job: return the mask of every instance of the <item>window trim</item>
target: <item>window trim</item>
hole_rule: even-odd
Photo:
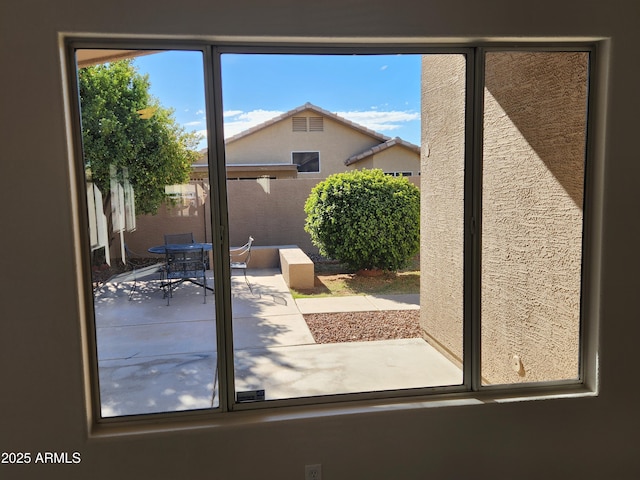
[[[327,44],[322,40],[291,39],[275,42],[238,40],[230,38],[214,41],[100,38],[78,35],[63,35],[66,67],[63,71],[66,99],[71,183],[75,191],[73,208],[78,271],[79,301],[86,382],[88,426],[92,435],[109,435],[129,431],[133,423],[137,431],[154,431],[196,421],[208,426],[304,417],[315,417],[323,412],[348,413],[371,412],[372,407],[391,410],[557,397],[598,395],[599,385],[598,369],[599,297],[601,262],[605,120],[609,42],[605,39],[504,39],[488,42],[462,42],[440,43],[395,41],[387,39],[358,42],[349,39]],[[225,53],[248,53],[334,54],[339,53],[426,53],[443,54],[462,53],[467,55],[467,104],[465,142],[465,191],[470,193],[470,202],[465,199],[464,272],[464,383],[460,386],[322,396],[247,404],[236,403],[233,379],[233,356],[230,313],[231,295],[226,280],[228,272],[228,227],[221,90],[213,85],[220,85],[220,54]],[[90,268],[87,255],[88,241],[86,203],[81,165],[82,148],[74,53],[77,48],[109,48],[157,50],[188,50],[203,51],[211,186],[217,186],[210,210],[214,249],[222,257],[215,267],[216,287],[216,310],[218,334],[218,369],[220,385],[220,407],[213,409],[124,417],[100,418],[97,355],[93,306],[90,296]],[[480,331],[479,310],[479,224],[481,209],[481,179],[477,172],[482,166],[482,112],[484,81],[483,63],[486,51],[586,51],[590,53],[584,189],[581,296],[580,375],[579,380],[505,385],[480,385]],[[237,416],[243,411],[254,416]],[[277,407],[289,407],[283,410],[273,410]]]

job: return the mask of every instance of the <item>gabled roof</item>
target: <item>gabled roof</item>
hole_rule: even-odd
[[[326,110],[307,102],[305,104],[246,130],[226,139],[225,143],[231,143],[284,120],[306,111],[311,111],[328,118],[380,141],[385,142],[391,138],[381,134]]]
[[[350,157],[344,162],[347,167],[359,161],[379,153],[395,146],[401,146],[415,152],[415,153],[420,154],[420,147],[397,137],[388,140],[365,151]]]

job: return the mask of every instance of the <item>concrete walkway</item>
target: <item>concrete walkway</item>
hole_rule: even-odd
[[[422,339],[415,339],[327,344],[316,344],[303,317],[306,313],[419,309],[418,295],[390,296],[333,297],[293,300],[278,269],[250,271],[251,292],[240,275],[232,278],[232,304],[235,380],[237,393],[264,389],[266,400],[458,384],[462,382],[462,372]],[[210,294],[205,298],[201,287],[186,283],[178,287],[168,308],[158,287],[158,280],[151,277],[137,279],[137,287],[130,301],[131,278],[104,286],[96,295],[96,322],[102,416],[128,415],[216,407],[218,399],[216,331],[214,297]]]
[[[296,299],[296,303],[299,309],[302,314],[371,311],[396,310],[419,310],[419,294],[407,294],[405,295],[381,295],[375,296],[371,295],[361,296],[330,297],[308,298]]]

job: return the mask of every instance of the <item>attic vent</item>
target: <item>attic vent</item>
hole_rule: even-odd
[[[323,117],[292,117],[292,130],[295,132],[319,132],[323,131]]]
[[[309,131],[313,132],[314,131],[323,131],[323,117],[309,117]]]
[[[305,117],[292,117],[292,130],[295,132],[306,132],[307,130],[307,118]]]

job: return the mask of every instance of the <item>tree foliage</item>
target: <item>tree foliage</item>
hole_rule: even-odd
[[[187,133],[174,119],[172,110],[162,107],[157,99],[149,93],[150,82],[147,75],[140,74],[130,59],[116,62],[82,68],[79,72],[84,158],[86,169],[105,196],[110,192],[110,170],[113,165],[120,176],[126,170],[135,194],[136,213],[156,213],[159,206],[166,198],[165,185],[187,183],[191,164],[197,157],[196,147],[199,137],[194,133]],[[153,114],[148,118],[138,112],[145,110]]]
[[[411,258],[419,251],[420,223],[420,210],[419,189],[405,178],[385,175],[381,170],[360,170],[331,175],[314,187],[304,206],[307,215],[305,228],[322,255],[337,259],[355,269],[381,269],[396,271],[406,266]]]

